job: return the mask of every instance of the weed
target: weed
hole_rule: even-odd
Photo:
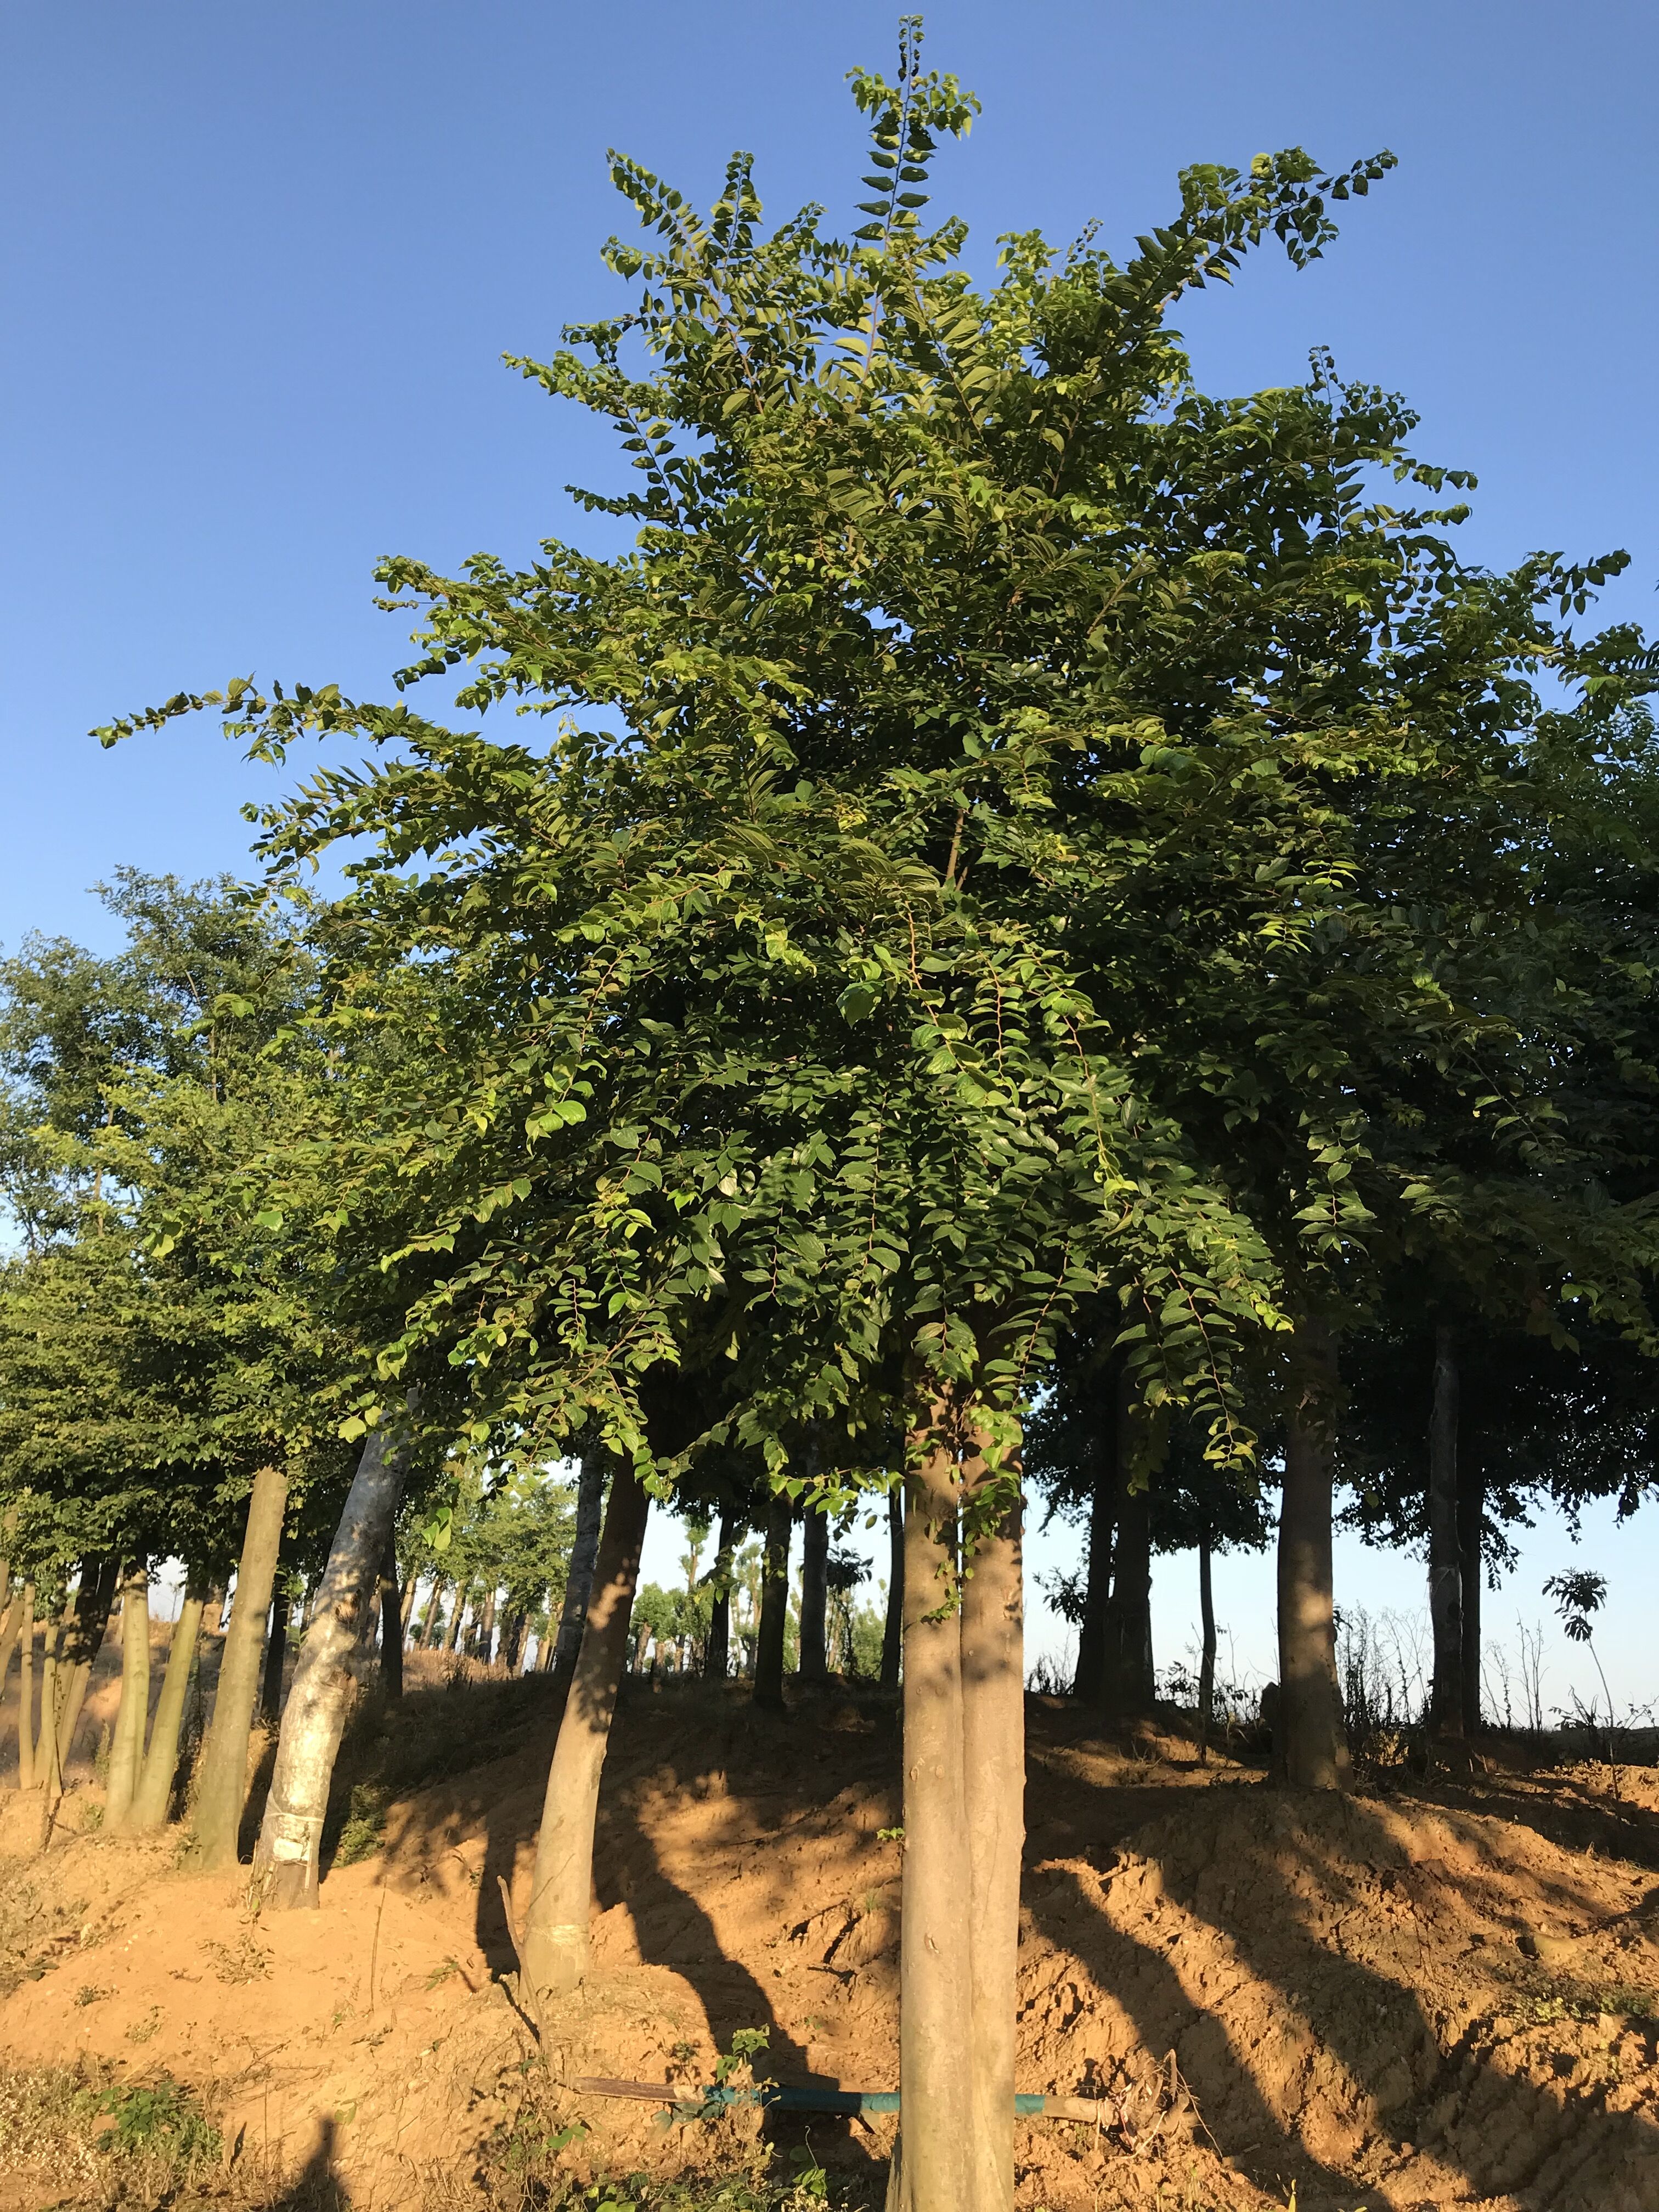
[[[233,1947],[211,1940],[204,1945],[204,1953],[214,1961],[215,1978],[226,1985],[243,1984],[265,1977],[270,1972],[271,1955],[258,1942],[249,1927]]]
[[[172,2159],[183,2163],[218,2157],[222,2138],[176,2082],[165,2075],[151,2085],[112,2086],[95,2098],[93,2109],[112,2118],[106,2146],[124,2154],[163,2151]]]
[[[144,2015],[126,2030],[126,2040],[138,2046],[148,2042],[156,2033],[161,2024],[161,2008],[153,2004]]]
[[[100,2002],[109,1995],[108,1990],[87,1983],[78,1990],[73,2002],[76,2008],[84,2008]]]
[[[350,1792],[348,1814],[335,1848],[333,1864],[337,1868],[356,1863],[374,1855],[380,1848],[391,1792],[385,1786],[366,1782],[356,1784]]]

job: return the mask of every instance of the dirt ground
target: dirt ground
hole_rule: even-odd
[[[739,1687],[627,1686],[607,1773],[597,1860],[594,1973],[539,2050],[514,2008],[501,1880],[522,1909],[555,1717],[544,1681],[441,1683],[428,1662],[383,1738],[348,1745],[356,1863],[335,1867],[316,1914],[260,1915],[243,1877],[204,1879],[179,1868],[175,1838],[124,1843],[98,1832],[96,1784],[78,1787],[43,1858],[37,1801],[0,1791],[0,2056],[13,2070],[75,2065],[92,2082],[177,2081],[222,2127],[227,2159],[256,2154],[262,2171],[327,2172],[355,2208],[478,2202],[507,2171],[556,2178],[723,2166],[749,2154],[753,2117],[669,2125],[651,2106],[578,2094],[584,2075],[706,2084],[738,2030],[768,2030],[764,2074],[867,2089],[896,2087],[898,1881],[897,1727],[878,1698],[830,1694],[781,1719],[756,1712]],[[1659,2206],[1659,1768],[1625,1769],[1616,1800],[1605,1766],[1529,1769],[1496,1740],[1458,1774],[1385,1776],[1346,1802],[1273,1791],[1259,1765],[1221,1757],[1202,1770],[1178,1735],[1105,1743],[1062,1701],[1032,1698],[1019,1998],[1019,2088],[1101,2098],[1103,2124],[1021,2121],[1019,2203],[1028,2208],[1176,2207],[1386,2212],[1458,2203],[1495,2212],[1655,2212]],[[878,2192],[891,2121],[769,2122],[785,2148],[804,2142],[854,2201]],[[64,2179],[7,2142],[0,2109],[0,2212],[61,2202]]]

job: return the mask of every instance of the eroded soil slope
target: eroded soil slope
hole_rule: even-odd
[[[553,1722],[540,1682],[417,1690],[362,1766],[351,1834],[371,1855],[330,1875],[319,1915],[255,1913],[245,1884],[180,1872],[171,1844],[125,1844],[80,1829],[96,1793],[84,1792],[46,1859],[24,1856],[39,1817],[14,1797],[1,1836],[0,1943],[9,1948],[0,2048],[14,2067],[80,2061],[104,2078],[169,2075],[199,2090],[235,2142],[296,2166],[328,2166],[359,2205],[454,2201],[512,2155],[581,2177],[729,2159],[732,2124],[665,2127],[649,2106],[577,2094],[583,2075],[705,2082],[737,2029],[768,2029],[771,2073],[870,2089],[896,2087],[897,1875],[897,1730],[878,1703],[828,1698],[781,1720],[756,1714],[738,1689],[629,1687],[608,1771],[599,1852],[594,1976],[538,2053],[513,2007],[503,1880],[522,1909]],[[1297,2192],[1301,2210],[1471,2203],[1505,2212],[1656,2212],[1659,2192],[1659,1771],[1626,1771],[1616,1802],[1600,1769],[1528,1773],[1502,1765],[1496,1747],[1466,1775],[1395,1785],[1342,1802],[1285,1796],[1226,1759],[1200,1771],[1177,1740],[1105,1746],[1066,1707],[1033,1698],[1020,1995],[1020,2088],[1100,2097],[1105,2124],[1021,2123],[1021,2203],[1053,2209],[1170,2202],[1254,2212]],[[854,2187],[877,2183],[891,2123],[814,2123],[811,2145]]]

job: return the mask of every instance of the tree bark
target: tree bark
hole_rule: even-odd
[[[418,1580],[418,1575],[411,1570],[402,1586],[398,1607],[398,1626],[400,1646],[407,1647],[409,1627],[412,1614]]]
[[[9,1669],[13,1650],[20,1643],[23,1607],[23,1591],[21,1587],[8,1597],[3,1617],[0,1617],[0,1695],[3,1695],[3,1686]],[[9,1571],[9,1563],[0,1561],[0,1590],[9,1588],[3,1579],[3,1574]]]
[[[623,1666],[650,1496],[630,1466],[618,1462],[613,1474],[585,1622],[548,1778],[530,1903],[520,1936],[520,1996],[526,2010],[544,2027],[551,2003],[572,1992],[584,1978],[588,1959],[594,1837],[600,1782]]]
[[[787,1493],[779,1492],[769,1498],[764,1523],[764,1551],[753,1696],[756,1705],[780,1711],[784,1709],[784,1660],[788,1598],[788,1563],[793,1514],[793,1504]]]
[[[278,1587],[272,1599],[258,1711],[261,1721],[269,1729],[276,1729],[280,1720],[292,1601],[288,1591]]]
[[[277,1909],[315,1908],[319,1902],[320,1845],[336,1756],[350,1705],[365,1625],[371,1619],[381,1561],[391,1537],[408,1460],[406,1445],[389,1446],[384,1428],[368,1434],[335,1535],[290,1686],[270,1786],[254,1857],[255,1870],[264,1879],[266,1903]]]
[[[459,1656],[467,1607],[471,1596],[472,1586],[471,1581],[465,1584],[456,1583],[453,1610],[441,1648],[453,1656]]]
[[[390,1701],[401,1700],[404,1686],[404,1638],[401,1600],[393,1537],[388,1534],[378,1579],[381,1633],[380,1651],[380,1681],[383,1692]]]
[[[732,1560],[744,1528],[740,1519],[728,1511],[721,1514],[711,1588],[710,1626],[705,1650],[703,1671],[706,1678],[725,1681],[729,1673]]]
[[[122,1656],[121,1692],[112,1739],[106,1788],[106,1825],[112,1833],[122,1832],[127,1826],[141,1777],[148,1729],[150,1674],[148,1566],[143,1561],[131,1563],[121,1575]]]
[[[477,1627],[475,1655],[486,1665],[493,1663],[497,1589],[493,1584],[486,1590]]]
[[[174,1625],[160,1697],[129,1819],[133,1832],[150,1831],[165,1824],[172,1800],[178,1765],[181,1728],[191,1678],[197,1662],[205,1594],[200,1583],[192,1578],[187,1582],[178,1620]]]
[[[1117,1525],[1119,1486],[1117,1389],[1113,1385],[1109,1414],[1103,1427],[1091,1493],[1086,1567],[1087,1581],[1073,1689],[1073,1697],[1091,1705],[1103,1704],[1106,1694],[1107,1616],[1111,1591],[1111,1564]]]
[[[1133,1391],[1131,1372],[1125,1362],[1118,1366],[1114,1396],[1114,1459],[1115,1469],[1115,1518],[1110,1591],[1103,1613],[1103,1712],[1109,1720],[1120,1720],[1152,1713],[1156,1703],[1156,1687],[1151,1620],[1152,1554],[1150,1478],[1132,1487]]]
[[[18,1722],[19,1790],[32,1790],[35,1784],[33,1693],[34,1585],[31,1580],[23,1586],[20,1659],[20,1699]]]
[[[880,1687],[893,1692],[900,1687],[904,1595],[904,1510],[902,1483],[895,1482],[887,1493],[887,1511],[890,1548],[890,1566],[880,1674]]]
[[[578,1485],[575,1529],[559,1626],[552,1644],[551,1667],[556,1674],[567,1682],[574,1674],[589,1610],[604,1518],[606,1456],[596,1449],[582,1457]]]
[[[1277,1564],[1279,1681],[1274,1757],[1277,1778],[1296,1789],[1347,1790],[1352,1776],[1335,1662],[1332,1549],[1333,1444],[1338,1376],[1336,1351],[1330,1333],[1321,1322],[1301,1322],[1291,1348],[1291,1393]]]
[[[1200,1764],[1206,1764],[1213,1712],[1217,1638],[1212,1593],[1211,1540],[1207,1534],[1200,1536],[1198,1548],[1201,1637],[1197,1754]]]
[[[270,1610],[287,1498],[287,1478],[283,1469],[267,1466],[256,1474],[250,1499],[230,1621],[225,1635],[210,1725],[200,1762],[191,1824],[194,1855],[204,1871],[235,1865],[247,1783],[248,1746],[259,1680],[266,1619]]]
[[[1433,1656],[1429,1723],[1438,1735],[1455,1738],[1463,1733],[1462,1580],[1458,1526],[1458,1451],[1459,1370],[1452,1328],[1443,1323],[1437,1325],[1428,1457],[1429,1597]]]
[[[803,1560],[799,1631],[799,1674],[804,1684],[822,1685],[828,1680],[827,1628],[828,1570],[830,1533],[828,1516],[821,1508],[807,1508],[803,1516]]]
[[[52,1617],[47,1624],[43,1641],[39,1729],[33,1765],[35,1781],[44,1786],[46,1801],[48,1806],[62,1793],[62,1772],[58,1753],[58,1648],[73,1600],[67,1601],[64,1618]]]
[[[58,1786],[61,1789],[88,1690],[91,1672],[103,1642],[114,1596],[118,1563],[113,1557],[83,1560],[79,1589],[70,1607],[58,1650],[56,1685]]]
[[[1483,1586],[1483,1537],[1485,1480],[1473,1453],[1465,1449],[1460,1452],[1457,1514],[1462,1605],[1462,1674],[1460,1697],[1464,1733],[1471,1736],[1479,1733],[1482,1724],[1481,1687],[1481,1613]]]
[[[902,1879],[900,2051],[902,2212],[957,2212],[977,2204],[970,2191],[970,2144],[974,2115],[972,1975],[969,1913],[972,1887],[963,1766],[962,1644],[957,1582],[959,1484],[954,1454],[933,1422],[911,1439],[906,1481],[903,1677],[903,1854]]]
[[[969,2204],[978,2212],[1013,2212],[1015,2058],[1020,1870],[1024,1838],[1024,1718],[1021,1502],[1018,1462],[993,1474],[986,1463],[981,1452],[964,1469],[981,1511],[969,1510],[974,1542],[963,1595],[960,1627],[965,1813],[969,1853],[972,2080]]]

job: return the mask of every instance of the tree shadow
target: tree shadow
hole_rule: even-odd
[[[1475,2198],[1524,2191],[1540,2209],[1622,2203],[1625,2175],[1659,2170],[1659,2129],[1642,2115],[1567,2103],[1555,2090],[1493,2064],[1479,2049],[1480,2020],[1444,2050],[1422,1992],[1447,1931],[1436,1929],[1432,1889],[1375,1810],[1360,1802],[1265,1793],[1248,1809],[1245,1840],[1233,1821],[1205,1848],[1195,1820],[1174,1835],[1137,1838],[1135,1850],[1158,1869],[1158,1925],[1174,1921],[1161,1954],[1138,1932],[1115,1926],[1073,1870],[1052,1870],[1031,1907],[1037,1926],[1056,1946],[1081,1956],[1097,1985],[1121,2002],[1147,2053],[1173,2051],[1206,2130],[1224,2157],[1260,2186],[1346,2202],[1377,2191],[1394,2203],[1446,2203],[1445,2179]],[[1344,1952],[1342,1922],[1364,1914],[1368,1948],[1398,1960],[1399,1978]],[[1177,1969],[1181,1946],[1194,1936],[1201,1996]],[[1233,1916],[1229,1905],[1245,1881],[1253,1887],[1248,1915]],[[1307,2136],[1324,2138],[1317,2156]]]
[[[318,2144],[301,2171],[275,2196],[264,2201],[258,2212],[350,2212],[352,2199],[337,2167],[337,2128],[333,2115],[325,2115],[320,2122]]]

